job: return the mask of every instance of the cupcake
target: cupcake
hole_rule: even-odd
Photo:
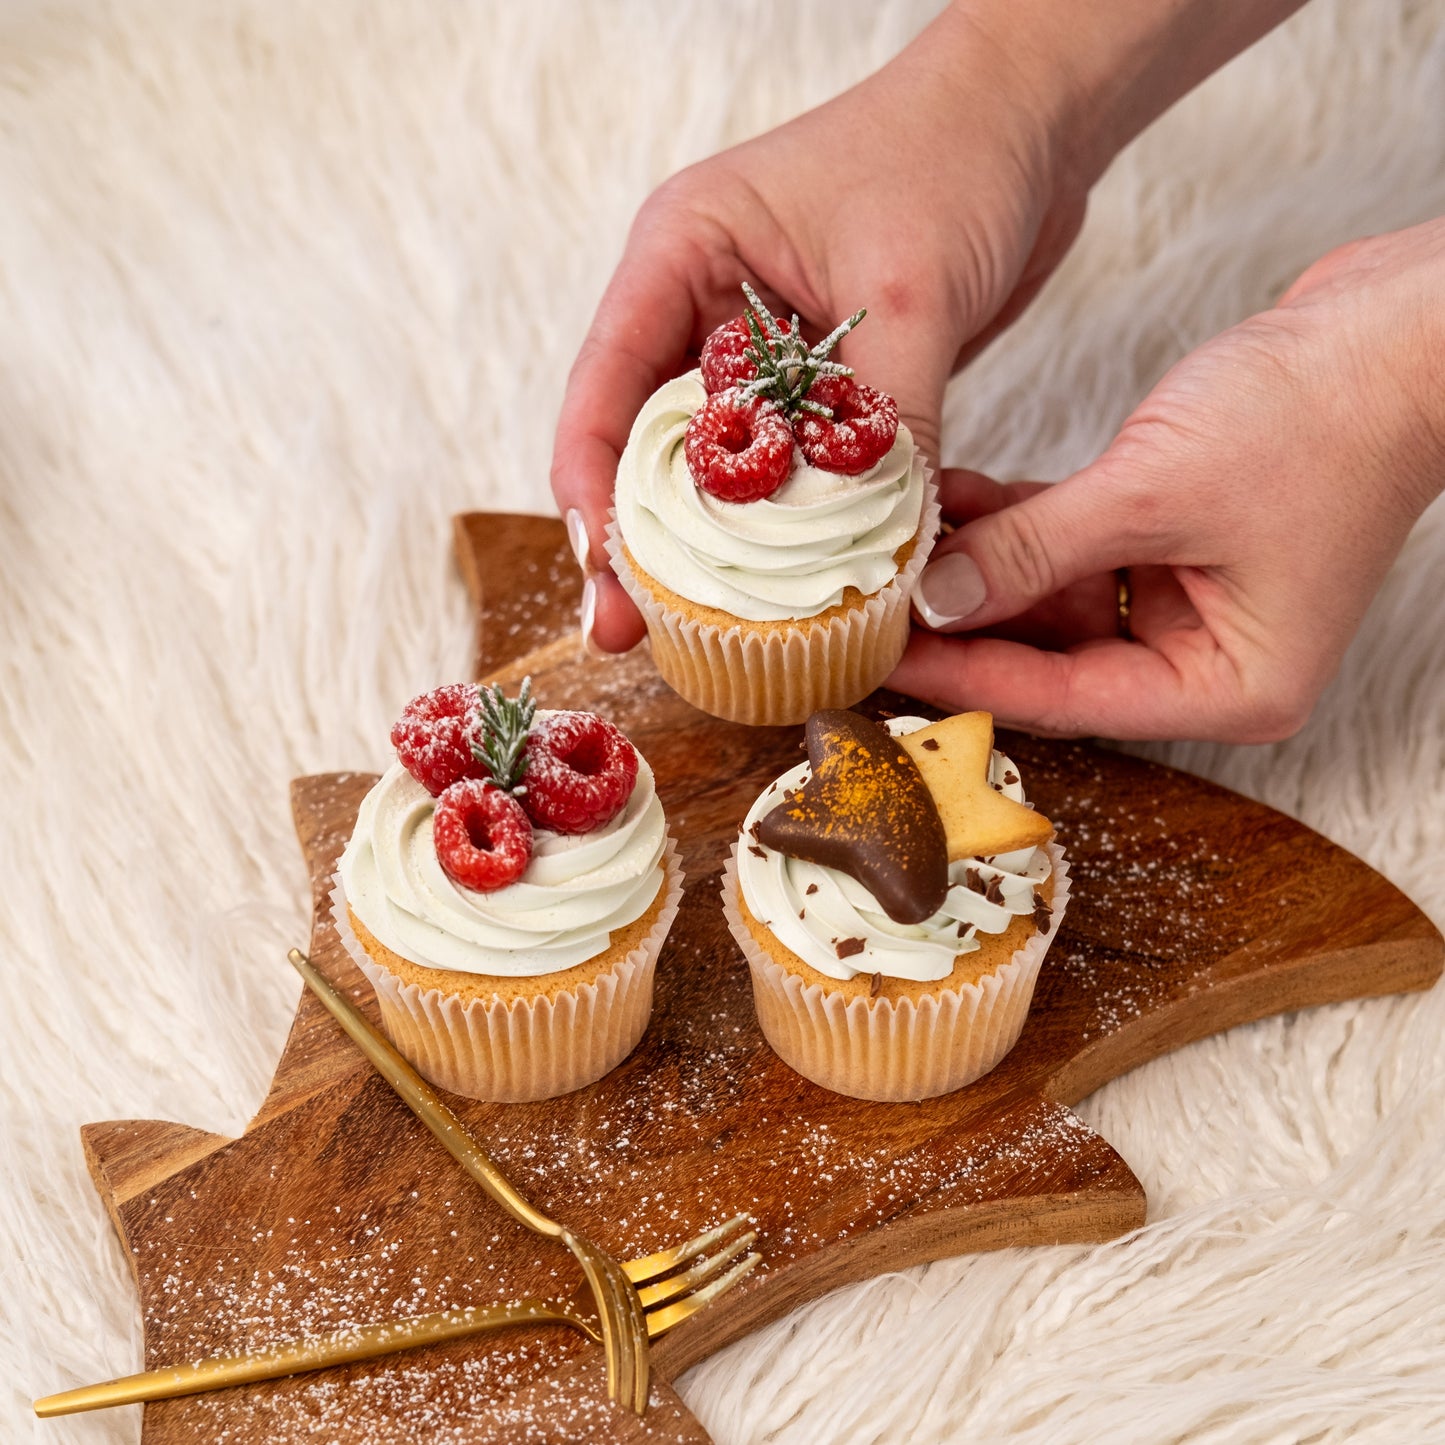
[[[866,696],[892,672],[907,642],[910,593],[933,545],[939,520],[934,488],[895,401],[827,358],[835,345],[865,314],[860,311],[812,349],[801,340],[797,317],[779,323],[746,285],[749,312],[715,331],[703,347],[700,368],[664,384],[641,408],[619,465],[608,547],[617,574],[646,620],[654,659],[663,678],[689,702],[716,716],[757,725],[800,722],[817,709],[844,707]]]
[[[723,898],[728,925],[750,965],[758,1020],[770,1045],[795,1071],[835,1092],[872,1100],[917,1100],[957,1089],[996,1067],[1021,1033],[1041,963],[1068,901],[1068,871],[1049,820],[1027,805],[1016,765],[994,749],[991,715],[974,711],[931,724],[920,718],[896,718],[884,728],[851,711],[815,713],[807,722],[807,761],[775,780],[752,805],[724,875]]]
[[[385,1033],[424,1075],[453,1092],[494,1102],[540,1099],[568,1092],[600,1078],[632,1052],[650,1019],[655,963],[680,901],[682,875],[648,765],[617,727],[592,713],[536,710],[525,681],[518,698],[471,685],[447,685],[412,701],[391,733],[398,759],[365,797],[338,869],[333,915],[344,945],[377,991]]]

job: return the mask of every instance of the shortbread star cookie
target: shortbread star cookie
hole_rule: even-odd
[[[916,764],[941,818],[945,832],[948,862],[975,857],[992,857],[1028,847],[1041,847],[1055,835],[1052,823],[1040,813],[1006,797],[991,785],[988,775],[993,745],[993,718],[989,712],[977,711],[955,715],[896,739]]]

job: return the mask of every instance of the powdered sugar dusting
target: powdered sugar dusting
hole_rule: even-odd
[[[460,1111],[516,1186],[543,1209],[581,1228],[621,1259],[653,1252],[742,1212],[754,1219],[765,1264],[738,1293],[771,1287],[780,1302],[794,1289],[792,1266],[842,1240],[888,1225],[898,1259],[947,1251],[952,1226],[914,1227],[923,1216],[1021,1197],[1071,1199],[1133,1187],[1116,1154],[1067,1109],[1043,1099],[1053,1073],[1091,1046],[1280,945],[1260,916],[1282,921],[1315,902],[1298,868],[1281,867],[1280,849],[1303,846],[1261,814],[1240,855],[1222,857],[1207,813],[1196,832],[1187,830],[1170,775],[1121,759],[1133,789],[1121,789],[1114,763],[1057,744],[1007,743],[1070,852],[1075,896],[1041,977],[1029,1033],[1001,1067],[970,1090],[917,1104],[865,1105],[815,1088],[778,1061],[757,1034],[748,976],[716,907],[714,869],[724,817],[735,821],[791,748],[783,741],[752,768],[668,804],[671,817],[695,843],[688,871],[695,877],[660,964],[653,1024],[636,1054],[599,1085],[548,1103],[500,1106],[461,1102]],[[458,1170],[378,1078],[358,1071],[126,1205],[152,1364],[256,1347],[355,1324],[536,1295],[562,1298],[580,1282],[571,1256],[511,1224]],[[308,1434],[337,1439],[470,1439],[483,1424],[507,1440],[545,1439],[547,1410],[565,1410],[573,1421],[606,1404],[544,1383],[573,1366],[594,1383],[601,1378],[600,1352],[564,1328],[536,1327],[164,1407],[188,1413],[198,1437],[224,1440]],[[667,753],[670,695],[621,682],[645,753]],[[309,820],[339,842],[324,806],[315,802]]]

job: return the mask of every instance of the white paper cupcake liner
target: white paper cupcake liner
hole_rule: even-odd
[[[940,509],[931,471],[925,467],[922,512],[911,555],[889,583],[854,606],[825,620],[804,619],[785,629],[758,630],[741,620],[722,627],[674,612],[648,590],[630,565],[614,514],[606,529],[606,546],[616,574],[645,619],[655,664],[665,681],[688,702],[713,716],[754,725],[780,725],[800,722],[819,709],[851,706],[879,686],[896,666],[908,641],[910,596],[938,536]]]
[[[1035,934],[1004,964],[976,983],[911,1000],[849,998],[804,981],[775,962],[755,938],[739,910],[735,844],[724,871],[722,895],[725,918],[751,969],[757,1018],[768,1044],[795,1072],[838,1094],[875,1101],[907,1101],[928,1098],[962,1088],[993,1069],[1016,1043],[1024,1024],[1042,962],[1063,917],[1069,898],[1069,871],[1063,850],[1053,843],[1046,845],[1054,868],[1049,930]]]
[[[639,1043],[650,1017],[656,961],[680,905],[684,877],[674,841],[669,835],[664,855],[663,907],[645,938],[598,979],[549,997],[469,1000],[402,981],[368,955],[351,926],[339,877],[331,895],[334,921],[344,947],[375,988],[387,1036],[424,1076],[441,1087],[466,1097],[497,1102],[533,1101],[565,1094],[597,1080],[621,1063]]]

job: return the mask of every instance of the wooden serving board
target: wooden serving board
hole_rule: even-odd
[[[1196,1038],[1283,1010],[1432,985],[1441,972],[1442,937],[1398,889],[1347,853],[1286,816],[1179,772],[1081,744],[1003,739],[1072,858],[1073,901],[1044,968],[1024,1037],[996,1072],[956,1095],[916,1104],[868,1104],[828,1094],[798,1077],[769,1051],[754,1023],[747,971],[724,925],[717,897],[719,867],[747,806],[765,783],[799,757],[801,728],[753,730],[701,716],[661,685],[644,650],[625,659],[588,660],[572,627],[580,587],[560,523],[535,517],[472,515],[458,519],[458,557],[480,608],[479,674],[514,684],[529,672],[543,705],[594,707],[622,724],[650,761],[689,875],[686,899],[659,966],[655,1015],[639,1050],[603,1082],[563,1098],[531,1105],[458,1105],[525,1194],[621,1257],[655,1251],[742,1210],[755,1218],[766,1263],[739,1290],[656,1345],[654,1403],[643,1423],[605,1402],[601,1351],[564,1329],[520,1330],[328,1372],[146,1407],[145,1442],[408,1441],[444,1436],[448,1441],[707,1440],[667,1382],[711,1352],[828,1289],[911,1263],[1008,1245],[1106,1240],[1144,1222],[1144,1191],[1123,1160],[1068,1108],[1108,1079]],[[86,1126],[82,1136],[92,1174],[131,1258],[144,1315],[147,1366],[244,1349],[342,1324],[571,1289],[577,1275],[569,1257],[505,1220],[406,1110],[305,993],[267,1098],[241,1139],[228,1140],[169,1122],[125,1121]],[[292,803],[317,902],[311,956],[370,1010],[372,991],[344,955],[326,916],[331,873],[371,777],[342,773],[297,780]]]

